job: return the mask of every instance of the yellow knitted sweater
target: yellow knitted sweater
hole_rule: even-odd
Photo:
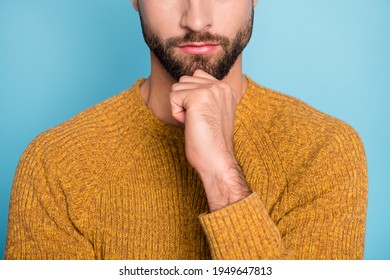
[[[133,87],[83,112],[66,122],[40,135],[29,145],[18,166],[12,191],[5,258],[12,259],[287,259],[363,259],[367,191],[367,174],[364,150],[360,138],[352,128],[341,121],[319,112],[295,98],[261,87],[248,78],[248,87],[237,109],[234,139],[236,155],[253,194],[234,204],[209,214],[202,182],[186,160],[184,148],[184,129],[162,123],[145,106],[140,96],[139,87],[143,80],[139,80]]]

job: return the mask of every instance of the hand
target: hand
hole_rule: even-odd
[[[250,192],[235,156],[233,142],[235,112],[237,101],[237,94],[228,84],[218,80],[202,70],[196,70],[193,76],[184,76],[180,78],[179,82],[173,85],[170,98],[172,114],[176,120],[185,125],[185,138],[186,156],[188,161],[201,177],[207,196],[210,211],[218,210],[246,197]]]

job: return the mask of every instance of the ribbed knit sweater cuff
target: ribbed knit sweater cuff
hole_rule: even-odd
[[[238,202],[227,207],[211,213],[206,213],[199,216],[200,221],[208,240],[213,259],[263,259],[286,258],[286,253],[283,247],[278,229],[268,214],[267,211],[258,195],[254,193],[246,198]]]

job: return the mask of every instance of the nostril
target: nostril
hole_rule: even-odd
[[[185,10],[181,19],[181,23],[182,27],[188,30],[195,32],[204,32],[208,30],[212,26],[213,22],[212,16],[211,14],[211,10],[207,3],[211,1],[196,1],[191,3]]]

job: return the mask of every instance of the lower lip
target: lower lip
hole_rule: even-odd
[[[216,45],[209,45],[195,46],[190,45],[186,46],[183,46],[179,48],[186,54],[199,55],[204,55],[212,53],[218,46]]]

